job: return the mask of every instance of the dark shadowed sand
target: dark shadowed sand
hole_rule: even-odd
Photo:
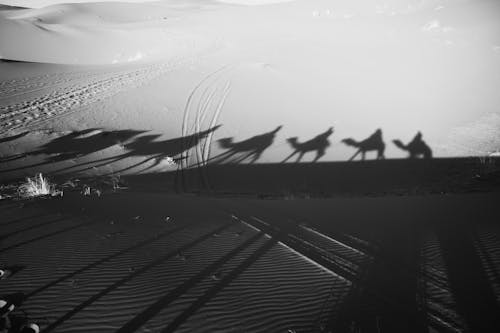
[[[439,173],[419,179],[420,191],[413,188],[411,177],[403,177],[399,162],[387,162],[392,171],[384,178],[389,187],[376,190],[376,181],[369,184],[358,182],[357,193],[330,188],[329,197],[318,198],[325,188],[309,194],[317,198],[301,199],[305,192],[273,190],[268,182],[260,182],[261,191],[250,191],[240,184],[240,191],[226,189],[210,168],[212,195],[169,194],[152,187],[145,191],[152,178],[170,183],[168,174],[129,178],[131,188],[121,192],[87,196],[70,191],[61,198],[1,202],[0,265],[15,268],[15,273],[0,281],[0,295],[5,296],[21,293],[24,299],[13,314],[20,318],[27,316],[40,324],[43,332],[413,332],[499,332],[500,268],[500,228],[497,221],[498,197],[497,175],[493,172],[485,182],[480,175],[465,183],[464,170],[475,171],[455,161],[433,162],[459,171],[444,183],[433,181]],[[374,164],[359,163],[345,177],[366,177],[366,165],[375,174],[383,172]],[[271,166],[232,166],[245,169],[253,177],[252,170],[273,167]],[[296,168],[321,168],[321,165],[291,165],[284,171]],[[227,177],[238,177],[237,170],[232,170]],[[257,198],[258,193],[265,193],[270,199]],[[288,177],[288,184],[301,184]],[[188,181],[185,174],[176,181]],[[399,180],[390,183],[391,176]]]

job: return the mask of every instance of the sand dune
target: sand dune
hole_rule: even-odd
[[[269,0],[79,2],[4,0],[0,8],[0,269],[7,271],[0,281],[0,297],[15,301],[14,322],[35,321],[44,332],[363,332],[500,332],[499,233],[496,221],[500,180],[496,154],[499,148],[499,3],[495,1],[393,0],[382,2],[359,0]],[[42,171],[64,195],[17,201],[19,181]],[[411,159],[416,147],[425,148],[434,158]],[[347,161],[359,151],[367,151],[367,161]],[[386,160],[374,160],[376,151],[383,151]]]
[[[247,140],[282,126],[272,145],[259,156],[259,163],[278,162],[290,154],[291,148],[286,139],[294,136],[302,143],[333,126],[335,130],[322,161],[345,160],[355,152],[340,141],[348,136],[361,141],[380,127],[387,145],[386,155],[391,158],[405,157],[406,153],[391,143],[394,138],[407,142],[420,130],[436,157],[483,155],[498,151],[498,142],[493,139],[498,131],[497,95],[494,89],[498,84],[494,69],[498,67],[497,41],[497,3],[492,1],[445,3],[441,1],[413,2],[388,2],[384,6],[368,5],[363,1],[334,3],[317,0],[277,3],[266,6],[243,6],[211,1],[132,3],[99,3],[59,4],[41,8],[2,10],[0,16],[1,58],[35,63],[3,62],[0,103],[3,137],[26,129],[57,128],[61,136],[66,131],[99,128],[150,131],[170,140],[223,125],[183,160],[184,166],[197,164],[225,152],[217,140],[231,137],[235,143]],[[107,66],[54,66],[43,62],[86,65],[99,64]],[[139,161],[131,159],[124,164],[135,165]],[[307,153],[305,160],[311,160],[314,153]],[[103,154],[111,158],[111,151]],[[113,170],[123,169],[119,164]]]
[[[197,36],[186,31],[182,32],[171,25],[170,20],[175,21],[178,15],[175,10],[153,3],[142,4],[122,3],[107,4],[103,3],[93,3],[89,4],[61,4],[40,8],[31,9],[1,10],[0,19],[2,48],[0,50],[0,57],[4,59],[23,61],[71,64],[115,64],[131,62],[141,62],[161,59],[165,61],[189,55],[203,48],[205,43],[202,36]],[[11,37],[23,35],[22,39]]]

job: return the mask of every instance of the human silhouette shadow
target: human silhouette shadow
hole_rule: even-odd
[[[196,146],[211,133],[218,129],[222,125],[217,125],[207,130],[196,133],[192,135],[166,140],[154,141],[162,135],[156,134],[140,136],[129,143],[124,145],[124,149],[129,150],[123,154],[113,156],[80,164],[77,166],[91,165],[87,168],[78,170],[80,172],[91,168],[103,166],[123,160],[130,157],[147,157],[137,163],[128,166],[114,172],[122,172],[127,171],[145,164],[151,161],[155,161],[152,164],[141,170],[143,172],[152,169],[161,164],[164,159],[169,157],[176,161],[181,159],[181,154]],[[68,168],[59,171],[69,170]],[[75,166],[69,167],[74,168]]]
[[[276,134],[282,127],[281,125],[271,131],[263,134],[257,135],[245,140],[234,143],[233,138],[224,138],[217,140],[221,148],[227,149],[228,150],[210,159],[214,164],[218,164],[226,162],[233,163],[243,163],[245,160],[250,159],[250,164],[255,163],[261,156],[264,151],[273,144]]]
[[[362,157],[360,158],[364,161],[366,156],[366,152],[371,151],[377,151],[377,160],[385,159],[384,153],[385,149],[385,144],[382,138],[382,129],[377,129],[371,136],[361,141],[358,141],[354,139],[350,138],[343,139],[342,142],[347,145],[354,147],[359,149],[356,152],[348,161],[352,161],[357,155],[361,153]]]
[[[312,152],[316,151],[316,156],[312,162],[317,162],[321,157],[325,155],[326,148],[331,145],[328,138],[334,131],[333,127],[330,127],[328,130],[307,141],[303,142],[298,142],[298,137],[291,137],[286,140],[291,145],[294,150],[289,156],[282,161],[283,164],[296,154],[299,154],[296,163],[298,163],[307,152]]]
[[[405,145],[401,141],[397,139],[393,140],[393,143],[399,148],[403,150],[408,152],[409,154],[408,158],[412,159],[416,158],[421,157],[428,159],[432,158],[432,152],[431,148],[427,145],[425,141],[422,140],[422,133],[419,131],[415,136],[409,143]]]

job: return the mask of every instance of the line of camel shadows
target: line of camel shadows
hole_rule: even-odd
[[[222,126],[218,125],[206,130],[187,136],[159,141],[161,134],[152,134],[144,135],[147,131],[127,130],[104,131],[98,128],[92,128],[80,131],[76,131],[55,139],[31,152],[1,158],[0,162],[12,161],[30,156],[43,155],[48,156],[45,160],[32,164],[14,168],[1,170],[0,173],[30,168],[63,161],[71,161],[95,153],[101,152],[113,146],[120,146],[123,153],[79,163],[56,170],[58,172],[83,171],[115,163],[130,157],[143,157],[138,162],[113,172],[122,172],[141,167],[143,172],[150,170],[158,166],[167,158],[171,158],[176,162],[189,157],[186,153],[205,142],[209,136]],[[265,151],[274,143],[277,133],[282,129],[281,125],[268,132],[254,136],[244,140],[236,141],[231,136],[217,140],[219,147],[224,151],[204,161],[197,161],[204,164],[234,164],[247,163],[252,164],[257,162]],[[300,162],[306,154],[315,153],[314,159],[310,163],[318,162],[325,154],[331,143],[329,139],[334,132],[334,128],[330,127],[325,131],[306,141],[299,141],[299,137],[291,137],[285,140],[293,150],[281,163],[286,163],[294,157],[296,163]],[[376,151],[376,160],[384,159],[385,144],[382,137],[382,129],[377,129],[374,133],[364,140],[359,141],[352,138],[342,139],[342,143],[357,149],[349,161],[353,160],[361,153],[361,160],[365,160],[368,152]],[[422,138],[422,133],[418,132],[412,140],[406,144],[399,140],[392,140],[395,145],[408,153],[408,158],[432,158],[432,150]]]
[[[254,164],[261,156],[263,152],[273,144],[277,133],[283,126],[279,126],[271,131],[263,134],[257,135],[243,141],[235,142],[233,138],[223,138],[218,140],[219,146],[226,151],[210,159],[216,163],[222,163],[226,162],[235,163],[241,163],[247,161]],[[312,162],[316,162],[326,154],[326,150],[331,144],[328,138],[333,134],[335,128],[331,127],[324,132],[306,141],[299,142],[298,137],[291,137],[286,140],[294,151],[280,163],[285,163],[293,157],[297,155],[296,163],[300,162],[305,155],[310,152],[315,153],[315,156]],[[385,144],[382,137],[382,129],[377,129],[374,133],[364,140],[358,141],[352,138],[345,138],[340,142],[358,149],[356,152],[348,161],[352,161],[357,155],[361,154],[361,159],[365,161],[367,152],[373,151],[377,151],[377,159],[384,159]],[[422,157],[428,159],[432,158],[432,150],[429,146],[422,138],[422,133],[418,132],[410,142],[405,145],[399,138],[392,141],[399,148],[407,152],[410,159]]]

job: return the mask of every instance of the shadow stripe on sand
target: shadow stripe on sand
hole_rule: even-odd
[[[292,234],[288,234],[255,217],[243,221],[236,216],[236,219],[255,228],[263,231],[305,257],[337,275],[351,282],[354,288],[360,287],[364,287],[361,283],[359,276],[345,269],[340,265],[324,255],[316,249],[303,242]],[[396,302],[383,295],[376,290],[369,288],[363,291],[391,309],[396,314],[410,322],[418,324],[418,319],[413,311],[411,306],[403,302]]]
[[[163,232],[159,234],[141,241],[130,247],[121,250],[113,254],[100,259],[81,268],[73,272],[67,274],[47,284],[36,289],[30,293],[26,295],[26,299],[27,299],[36,295],[51,287],[56,285],[76,275],[96,267],[101,264],[105,263],[120,256],[137,249],[147,245],[157,240],[159,240],[173,234],[186,228],[190,225],[189,224],[184,226],[180,226]]]
[[[184,252],[190,248],[212,237],[214,233],[219,233],[235,224],[232,221],[221,226],[186,244],[175,250],[170,252],[147,264],[102,290],[77,306],[55,321],[42,330],[42,333],[52,332],[56,328],[63,323],[88,306],[102,297],[123,285],[137,276],[159,265],[168,260],[180,252]]]
[[[272,238],[254,252],[245,260],[227,275],[221,279],[219,283],[218,283],[207,291],[193,303],[182,313],[178,316],[165,328],[160,333],[174,332],[181,325],[192,315],[202,307],[242,273],[270,250],[278,243],[278,239]]]
[[[16,223],[20,223],[25,221],[28,220],[50,216],[56,214],[34,214],[36,215],[31,215],[13,220],[8,220],[7,222],[3,223],[0,224],[0,226],[4,226]]]
[[[12,236],[20,233],[25,232],[44,226],[61,221],[65,220],[69,217],[62,217],[57,219],[43,222],[38,224],[32,225],[29,226],[9,233],[3,234],[0,235],[0,241]]]
[[[89,223],[87,222],[88,221],[77,224],[76,226],[73,226],[56,231],[40,236],[12,245],[5,248],[0,249],[0,253],[2,253],[13,249],[30,243],[63,233],[67,231],[73,230],[79,228],[83,226],[89,226],[98,223],[96,222],[98,221]]]
[[[122,333],[132,332],[136,330],[156,315],[169,304],[212,273],[213,272],[233,258],[239,253],[257,241],[265,233],[259,232],[220,258],[216,261],[205,268],[197,274],[179,286],[162,297],[128,322],[115,332]]]

